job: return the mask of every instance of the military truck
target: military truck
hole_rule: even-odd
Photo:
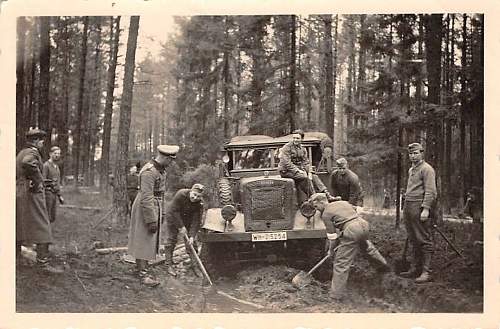
[[[218,181],[218,207],[208,209],[198,237],[202,244],[200,255],[211,276],[227,275],[235,269],[235,265],[248,262],[284,262],[297,268],[306,268],[317,262],[325,253],[326,232],[325,227],[318,213],[307,203],[301,207],[297,204],[295,183],[292,179],[280,177],[278,170],[280,148],[292,139],[291,135],[275,138],[261,135],[236,136],[224,145],[224,153],[220,162],[220,177]],[[332,142],[326,134],[318,132],[306,132],[302,144],[307,150],[308,156],[316,174],[327,185],[332,156]]]

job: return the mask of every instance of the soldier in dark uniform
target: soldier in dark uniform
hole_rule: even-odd
[[[340,158],[336,161],[338,169],[334,170],[331,176],[330,181],[333,196],[340,196],[342,200],[347,201],[351,204],[355,206],[362,206],[363,202],[362,197],[362,191],[359,179],[357,175],[352,171],[348,169],[347,160],[344,158]]]
[[[195,239],[201,224],[203,209],[202,197],[205,187],[201,184],[195,184],[189,189],[180,189],[175,195],[167,210],[165,218],[166,220],[167,238],[165,248],[165,263],[167,268],[167,272],[173,276],[177,276],[173,265],[173,253],[177,240],[180,229],[182,234],[187,233],[189,241],[184,240],[184,244],[189,243],[193,245],[196,251]],[[195,263],[194,254],[193,256],[190,249],[186,244],[186,250],[190,256],[192,267]]]
[[[156,157],[144,165],[139,174],[139,191],[132,206],[128,246],[128,253],[136,258],[136,264],[138,275],[142,280],[145,285],[154,286],[158,285],[159,281],[148,275],[147,269],[148,261],[155,260],[159,250],[162,218],[164,215],[164,197],[166,177],[166,169],[174,160],[179,149],[179,146],[169,145],[161,145],[157,147],[158,153]]]
[[[431,232],[430,214],[437,197],[435,173],[434,169],[424,160],[424,150],[421,144],[417,143],[413,143],[408,146],[409,157],[412,165],[409,170],[408,181],[405,196],[403,215],[409,239],[413,247],[414,253],[414,262],[412,267],[409,271],[399,274],[404,277],[417,277],[414,282],[419,283],[431,282],[431,260],[434,249]]]
[[[60,193],[60,172],[58,164],[57,164],[60,159],[61,154],[61,150],[58,146],[54,146],[50,148],[49,157],[50,157],[43,165],[42,174],[44,179],[45,191],[46,203],[50,221],[52,223],[56,220],[57,202],[63,203],[64,200]]]
[[[50,264],[49,253],[49,244],[53,243],[52,231],[46,205],[44,183],[42,173],[43,164],[40,152],[44,145],[44,140],[45,132],[38,129],[32,129],[26,134],[27,144],[25,148],[19,152],[16,158],[16,253],[18,260],[21,253],[21,247],[23,243],[36,244],[36,260],[38,265],[45,271],[53,273],[63,273],[62,269],[55,267]]]

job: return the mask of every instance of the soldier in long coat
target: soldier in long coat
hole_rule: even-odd
[[[132,206],[128,246],[128,253],[135,257],[138,274],[142,279],[144,284],[154,286],[160,283],[156,280],[147,274],[147,261],[154,260],[159,252],[159,247],[162,217],[164,214],[163,208],[166,176],[166,169],[174,160],[179,149],[179,146],[169,145],[162,145],[158,146],[158,153],[156,157],[144,165],[139,174],[139,191]]]
[[[40,151],[44,145],[44,137],[46,134],[43,130],[33,129],[26,134],[27,144],[25,148],[20,151],[16,157],[16,255],[20,257],[22,244],[36,244],[36,260],[38,265],[43,269],[49,272],[56,273],[62,273],[61,269],[52,266],[49,262],[49,244],[53,243],[52,231],[46,206],[44,183],[42,173],[42,159]]]

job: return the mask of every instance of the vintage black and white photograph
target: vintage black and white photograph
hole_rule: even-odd
[[[20,16],[16,18],[15,81],[16,134],[15,191],[15,313],[484,313],[483,214],[484,160],[484,14],[480,12],[363,13],[345,14],[330,12],[319,13],[224,15]]]

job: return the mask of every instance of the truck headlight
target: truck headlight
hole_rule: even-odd
[[[300,206],[300,211],[302,215],[308,219],[314,216],[316,210],[312,204],[311,202],[307,201]]]
[[[230,222],[235,218],[237,211],[234,205],[225,205],[221,210],[221,215],[225,221]]]

